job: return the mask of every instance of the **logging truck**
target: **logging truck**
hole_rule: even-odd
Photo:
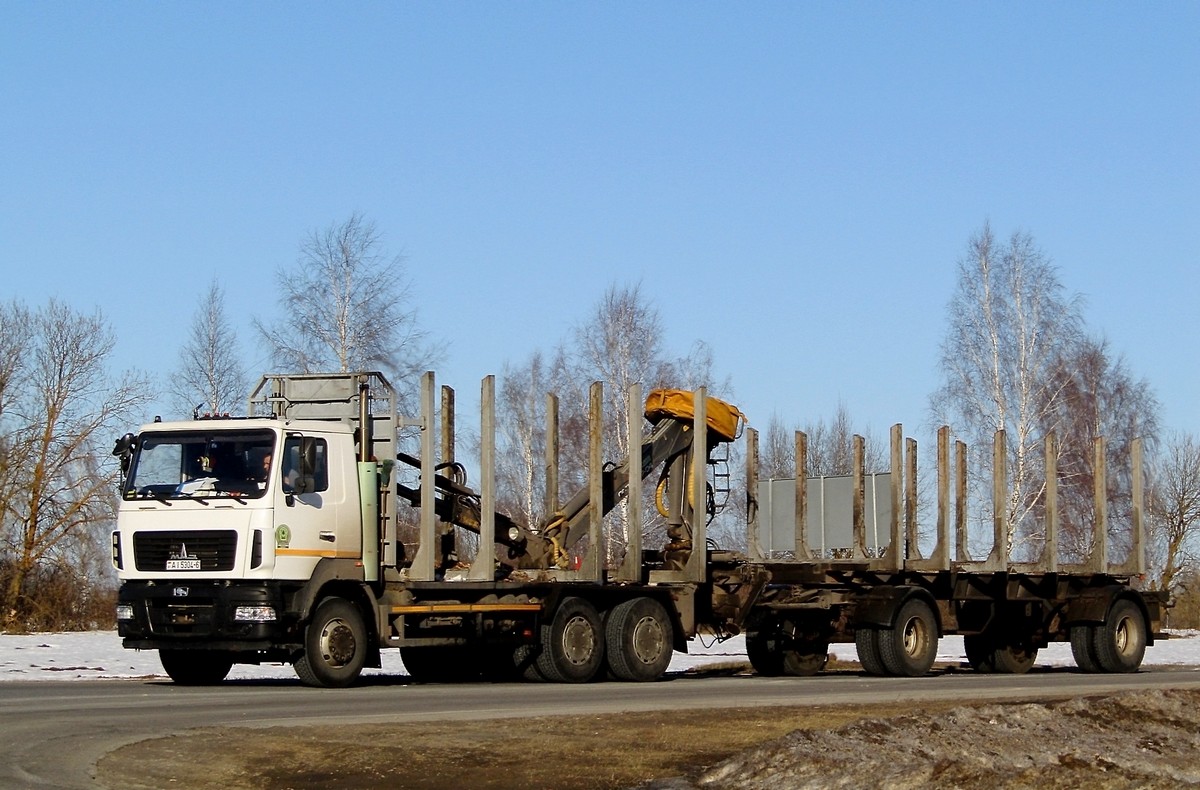
[[[744,632],[749,663],[759,675],[810,675],[824,669],[832,642],[854,642],[865,673],[915,677],[931,671],[941,635],[962,634],[968,663],[978,672],[1024,672],[1051,641],[1069,641],[1080,671],[1133,672],[1160,633],[1165,594],[1140,589],[1144,568],[1140,445],[1134,444],[1128,556],[1111,560],[1105,498],[1098,492],[1090,555],[1075,563],[1060,562],[1054,439],[1048,436],[1039,557],[1013,562],[1006,522],[998,515],[988,556],[974,560],[967,551],[966,449],[944,428],[938,433],[935,543],[924,557],[917,529],[916,443],[893,427],[889,470],[867,473],[857,439],[853,474],[840,479],[805,478],[805,436],[797,434],[797,475],[785,480],[758,480],[757,435],[737,409],[703,391],[629,389],[627,414],[604,415],[601,383],[589,390],[587,482],[565,500],[559,496],[558,399],[547,396],[545,516],[531,524],[496,509],[495,378],[484,378],[480,392],[480,478],[475,488],[455,457],[454,392],[443,386],[439,405],[432,372],[421,377],[418,416],[398,415],[396,394],[383,374],[363,373],[265,375],[250,395],[246,417],[213,416],[148,424],[116,441],[123,474],[111,558],[119,577],[118,630],[126,649],[158,649],[165,672],[178,684],[218,684],[237,663],[290,662],[303,684],[324,687],[352,685],[365,667],[379,667],[383,650],[398,649],[406,670],[417,682],[656,680],[699,633],[722,639]],[[737,550],[718,546],[707,533],[711,520],[727,500],[746,508],[744,544]],[[602,437],[605,419],[624,420],[631,439],[626,457],[605,460]],[[994,502],[1006,501],[1004,435],[995,443]],[[744,441],[744,487],[732,492],[728,447]],[[602,526],[617,507],[627,535],[615,551]],[[1099,442],[1097,491],[1103,492],[1103,442]],[[659,544],[643,545],[643,533],[654,525]]]

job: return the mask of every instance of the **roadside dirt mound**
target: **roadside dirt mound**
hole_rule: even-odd
[[[703,788],[733,788],[737,790],[790,790],[802,788],[1038,788],[1171,788],[1200,785],[1200,694],[1179,691],[1151,691],[1059,702],[955,708],[938,713],[864,719],[835,730],[798,730],[717,764],[693,779],[678,778],[642,784],[643,790],[699,790]]]

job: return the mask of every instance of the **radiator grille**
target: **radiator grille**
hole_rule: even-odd
[[[237,544],[237,532],[230,530],[201,530],[197,531],[163,532],[137,532],[133,537],[136,568],[140,571],[204,572],[211,571],[231,571],[234,567]],[[199,567],[191,567],[193,559],[199,559]],[[170,569],[167,563],[175,559]]]

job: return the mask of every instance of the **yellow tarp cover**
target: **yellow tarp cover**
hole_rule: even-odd
[[[645,416],[652,424],[667,418],[694,420],[694,393],[686,390],[668,389],[658,389],[652,391],[647,398]],[[736,439],[739,422],[745,416],[735,407],[714,397],[707,397],[707,428],[728,442]]]

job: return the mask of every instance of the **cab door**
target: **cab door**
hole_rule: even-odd
[[[353,495],[357,483],[347,480],[343,465],[336,460],[345,455],[345,448],[339,446],[349,440],[339,435],[319,436],[290,433],[285,436],[277,469],[273,472],[276,503],[276,561],[293,567],[299,576],[305,577],[321,558],[357,558],[361,549],[361,532],[355,524],[348,524],[346,519],[357,512],[357,507],[350,507],[358,501]]]

